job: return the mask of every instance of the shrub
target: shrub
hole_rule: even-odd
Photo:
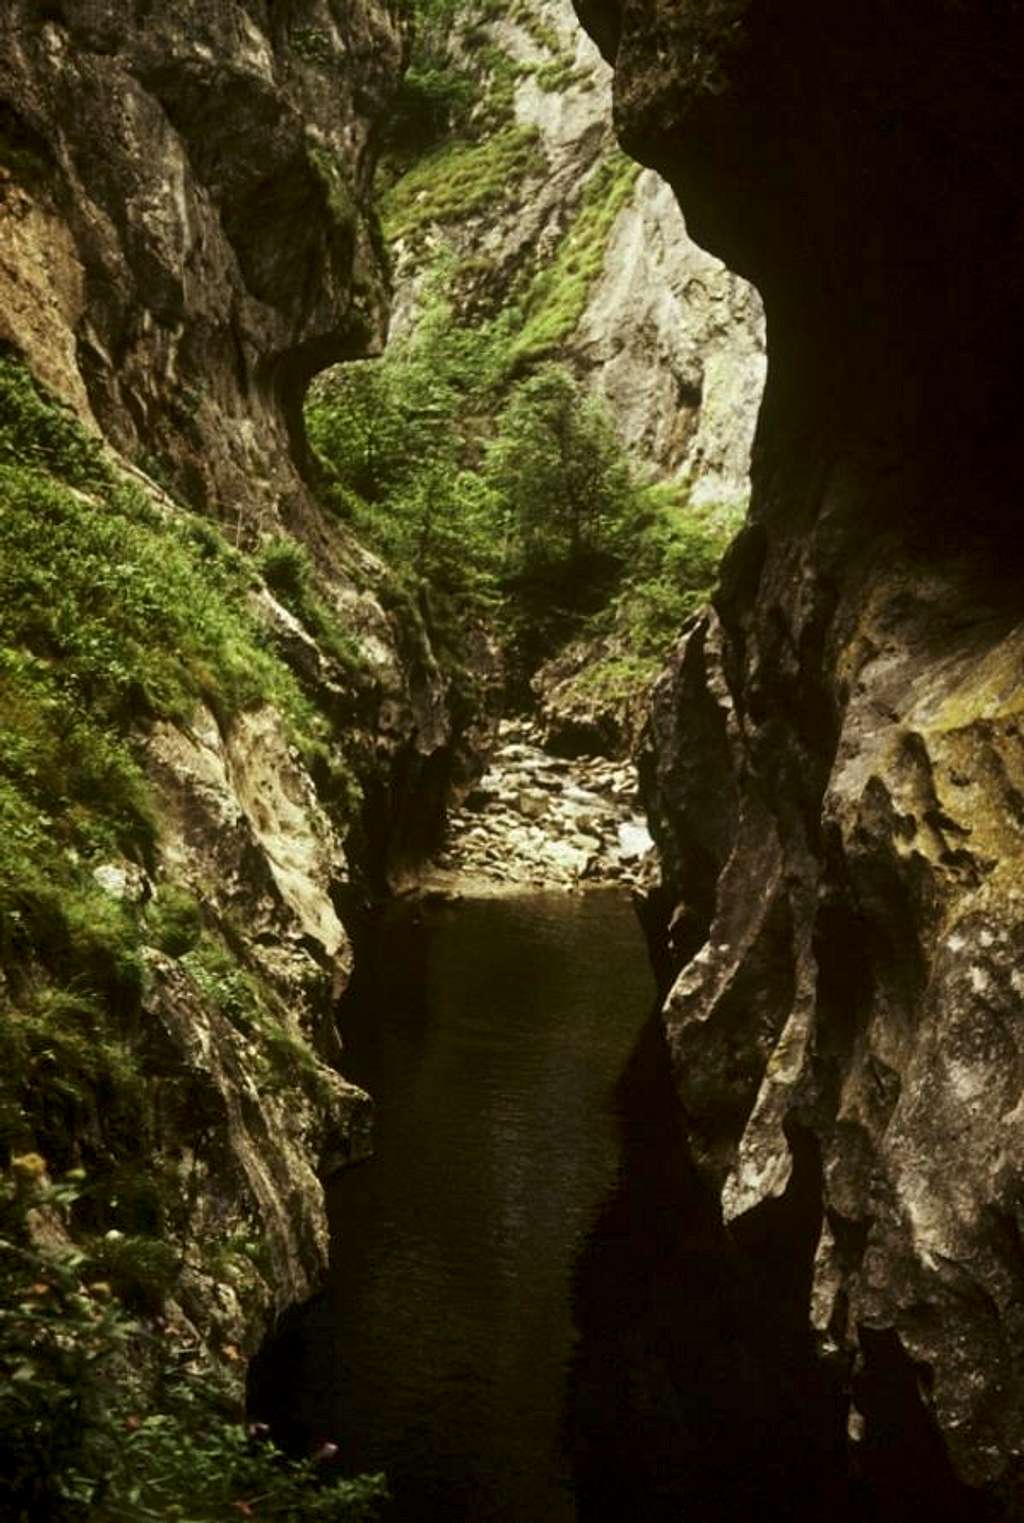
[[[361,669],[365,664],[358,642],[342,628],[337,617],[315,592],[312,562],[305,547],[289,536],[281,536],[268,541],[259,552],[258,564],[269,587],[286,607],[300,620],[328,654],[351,672]]]
[[[220,1523],[236,1515],[345,1523],[371,1523],[387,1493],[382,1476],[330,1479],[316,1461],[289,1460],[270,1443],[254,1441],[230,1414],[223,1389],[182,1366],[164,1328],[129,1315],[117,1294],[124,1281],[132,1297],[145,1301],[164,1290],[171,1266],[161,1244],[138,1238],[108,1238],[91,1254],[33,1244],[26,1231],[29,1211],[65,1217],[83,1188],[77,1175],[51,1187],[43,1158],[31,1153],[17,1158],[0,1184],[0,1513],[30,1523],[149,1523],[176,1518],[192,1523]]]

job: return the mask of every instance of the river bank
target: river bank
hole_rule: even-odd
[[[560,758],[543,750],[539,726],[516,719],[501,722],[497,746],[486,772],[450,816],[445,846],[422,881],[424,892],[478,896],[548,890],[578,891],[613,886],[635,889],[645,886],[653,866],[653,845],[638,805],[636,772],[631,763],[599,757]]]

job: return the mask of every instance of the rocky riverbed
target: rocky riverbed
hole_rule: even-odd
[[[614,884],[638,888],[646,882],[652,859],[652,842],[638,807],[636,772],[631,763],[598,757],[561,758],[544,751],[538,726],[515,720],[502,723],[497,747],[487,771],[450,817],[446,846],[439,855],[425,885],[428,890],[504,892],[528,889],[580,890]]]

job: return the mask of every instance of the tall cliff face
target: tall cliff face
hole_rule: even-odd
[[[727,560],[714,610],[684,641],[661,687],[646,765],[649,798],[663,853],[675,980],[664,1009],[680,1094],[699,1156],[720,1189],[726,1219],[754,1221],[788,1191],[796,1159],[817,1170],[820,1227],[806,1314],[826,1351],[850,1361],[850,1431],[868,1465],[892,1437],[895,1409],[924,1403],[959,1477],[1020,1517],[1019,1457],[1024,1440],[1021,1063],[1021,613],[1016,515],[1022,477],[1011,417],[1022,308],[1021,203],[1015,166],[1024,98],[1024,19],[1017,5],[776,5],[738,0],[671,5],[655,0],[579,0],[578,10],[615,66],[616,121],[625,147],[672,181],[694,235],[761,289],[768,323],[769,378],[755,443],[751,516]]]
[[[397,6],[334,0],[194,0],[170,7],[139,0],[14,1],[0,19],[0,558],[4,568],[0,712],[0,1045],[5,1053],[0,1148],[88,1174],[89,1202],[69,1225],[88,1257],[125,1238],[133,1253],[172,1253],[171,1278],[155,1289],[172,1329],[235,1377],[271,1313],[315,1290],[328,1256],[322,1181],[368,1148],[368,1099],[338,1076],[334,1009],[353,956],[339,913],[373,881],[400,875],[438,823],[457,738],[448,691],[421,620],[385,605],[387,571],[320,508],[303,480],[302,397],[310,375],[335,359],[380,350],[387,330],[387,284],[379,235],[367,205],[374,135],[402,68],[405,40]]]
[[[380,347],[387,321],[383,277],[367,209],[371,133],[401,66],[402,42],[395,17],[383,6],[310,0],[281,7],[254,0],[166,7],[115,0],[49,4],[20,0],[5,9],[0,41],[5,214],[0,245],[3,334],[30,355],[42,380],[89,407],[108,438],[128,456],[159,467],[193,502],[247,528],[296,513],[299,494],[290,449],[305,386],[314,372],[334,360]]]
[[[657,175],[623,163],[615,148],[611,117],[611,70],[576,21],[569,0],[529,0],[508,15],[479,19],[467,8],[451,38],[451,55],[473,79],[482,98],[495,89],[495,75],[508,93],[503,109],[533,149],[525,174],[512,174],[488,197],[443,205],[421,216],[397,215],[395,331],[414,321],[423,279],[441,252],[453,249],[465,267],[460,292],[468,314],[525,304],[524,358],[558,356],[607,400],[621,437],[643,469],[687,483],[695,502],[745,501],[751,437],[764,379],[763,317],[757,292],[689,238],[677,202]],[[559,276],[545,292],[535,277],[554,265]],[[573,276],[578,289],[566,300],[564,286]]]
[[[663,179],[627,160],[615,144],[611,118],[611,71],[576,20],[569,0],[528,0],[508,13],[458,6],[447,31],[425,18],[380,175],[382,220],[395,261],[394,356],[440,345],[438,323],[449,324],[480,357],[462,463],[479,469],[507,398],[543,365],[554,362],[605,405],[637,480],[664,485],[665,531],[677,547],[692,528],[691,546],[725,537],[739,520],[748,496],[749,452],[765,369],[763,317],[757,292],[689,238],[676,200]],[[565,749],[614,749],[624,754],[646,711],[646,676],[659,668],[668,642],[659,635],[657,651],[638,611],[646,595],[623,594],[616,616],[606,607],[580,639],[563,632],[543,643],[545,664],[509,651],[508,682],[515,703],[538,703],[549,741]],[[633,542],[634,583],[653,573],[659,555]],[[552,601],[574,606],[573,594],[561,591]],[[420,115],[416,133],[407,124],[415,109]]]

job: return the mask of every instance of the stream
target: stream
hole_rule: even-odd
[[[715,1196],[693,1166],[660,1020],[650,1017],[655,991],[644,941],[624,883],[643,876],[647,847],[625,778],[592,765],[567,771],[535,756],[534,737],[514,732],[466,812],[438,877],[421,897],[389,902],[373,915],[341,1013],[345,1073],[375,1096],[375,1157],[339,1178],[331,1193],[332,1271],[322,1295],[292,1314],[250,1368],[252,1412],[299,1454],[333,1444],[343,1473],[386,1471],[392,1493],[387,1523],[855,1523],[908,1523],[924,1495],[934,1523],[973,1517],[932,1433],[908,1430],[901,1390],[915,1375],[898,1350],[878,1349],[878,1405],[902,1416],[878,1429],[851,1471],[845,1444],[844,1371],[818,1359],[805,1314],[819,1229],[819,1157],[810,1137],[792,1134],[793,1174],[785,1193],[725,1230]]]
[[[570,1462],[564,1437],[569,1375],[575,1348],[571,1278],[587,1233],[616,1178],[618,1150],[610,1092],[650,1009],[653,985],[632,907],[625,895],[596,891],[585,895],[539,894],[465,901],[456,906],[393,904],[380,916],[358,986],[345,1011],[346,1072],[376,1098],[375,1158],[342,1178],[333,1193],[334,1262],[330,1286],[306,1319],[301,1338],[304,1379],[286,1420],[309,1444],[328,1437],[339,1444],[345,1471],[386,1470],[401,1523],[446,1519],[453,1523],[569,1523],[576,1517]]]

